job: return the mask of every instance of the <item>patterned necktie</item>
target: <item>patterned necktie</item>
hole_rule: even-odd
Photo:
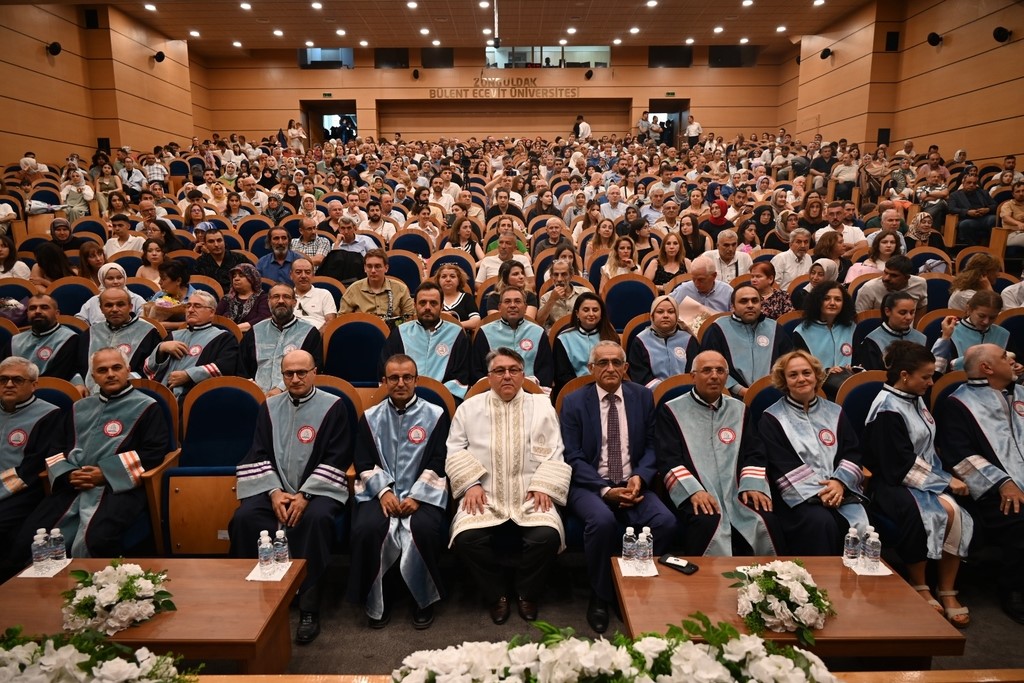
[[[619,415],[617,408],[618,395],[608,394],[605,398],[608,403],[607,434],[607,453],[608,457],[607,470],[607,478],[614,483],[620,483],[623,477],[621,444]]]

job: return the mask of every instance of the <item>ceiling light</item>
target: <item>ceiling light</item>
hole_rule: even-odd
[[[233,46],[237,48],[241,48],[242,47],[242,43],[239,41],[234,41],[232,44]]]
[[[407,7],[410,9],[416,9],[418,6],[417,2],[413,1],[409,1],[411,2],[407,2]]]
[[[742,0],[744,1],[740,4],[745,7],[749,7],[753,5],[753,0]]]
[[[361,47],[367,47],[368,45],[368,41],[364,40],[361,40],[359,43]]]
[[[657,0],[648,0],[646,4],[647,6],[651,8],[656,7],[658,3]]]
[[[564,46],[565,45],[567,44],[567,40],[565,39],[560,39],[559,42],[559,44]]]
[[[719,34],[723,32],[724,28],[720,26],[716,26],[713,30],[714,33]]]
[[[490,35],[492,34],[492,30],[489,28],[484,28],[481,32],[485,35]]]
[[[685,40],[685,44],[690,45],[694,44],[695,40],[691,37],[692,38],[688,38]]]
[[[441,45],[441,41],[436,39],[432,41],[432,45],[436,47]]]
[[[481,0],[483,1],[479,2],[479,6],[481,9],[485,9],[489,7],[489,2],[486,1],[488,0]]]
[[[576,33],[576,29],[573,27],[569,27],[566,31],[568,35],[573,35]]]
[[[316,10],[320,10],[323,7],[322,3],[318,2],[311,2],[311,7]]]
[[[629,32],[634,35],[639,33],[640,29],[639,28],[634,26],[629,29]]]
[[[616,38],[612,41],[614,45],[619,45],[623,42],[620,40],[622,39]]]
[[[156,5],[150,4],[146,4],[143,8],[149,11],[156,11],[157,9]]]
[[[428,35],[430,31],[429,30],[428,28],[421,28],[420,30],[420,34],[423,35]]]
[[[745,37],[744,37],[740,39],[739,43],[744,45],[748,43],[749,41],[749,39]]]
[[[196,38],[200,37],[200,33],[197,30],[193,30],[189,32],[189,35]]]
[[[787,27],[783,25],[781,25],[776,28],[776,32],[777,32],[781,33],[786,31]]]
[[[245,11],[251,10],[251,4],[246,2],[244,2],[239,5],[242,10],[247,10]]]
[[[306,47],[310,47],[310,48],[314,47],[314,42],[312,41],[305,41],[305,43]]]
[[[493,46],[494,44],[494,43],[493,39],[489,39],[485,42],[489,46]]]
[[[814,0],[813,5],[816,6],[821,6],[825,4],[825,0]]]
[[[346,35],[346,31],[343,29],[337,29],[336,31],[336,35],[340,36],[344,36]]]
[[[285,33],[283,31],[279,29],[275,29],[272,34],[278,37],[282,37]]]

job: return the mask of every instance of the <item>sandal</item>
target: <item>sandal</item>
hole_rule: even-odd
[[[928,605],[934,608],[938,613],[942,614],[945,610],[942,606],[931,594],[929,585],[917,585],[911,587],[916,591],[920,593],[925,593],[927,597],[926,601]]]
[[[944,613],[947,619],[954,627],[962,629],[967,627],[970,623],[969,608],[963,606],[954,608],[948,607],[944,608]],[[955,590],[951,591],[937,591],[936,594],[939,598],[946,597],[953,597],[957,596],[959,591]]]

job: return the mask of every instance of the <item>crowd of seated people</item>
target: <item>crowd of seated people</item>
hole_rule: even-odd
[[[1024,290],[995,254],[952,260],[964,245],[986,244],[997,217],[1016,231],[1006,243],[1024,246],[1024,181],[1011,155],[991,170],[964,161],[946,164],[936,148],[919,157],[910,141],[891,160],[884,144],[863,157],[857,144],[796,141],[782,131],[726,142],[712,133],[691,149],[610,136],[600,139],[387,141],[362,138],[298,150],[269,137],[254,146],[241,136],[156,147],[152,153],[97,152],[89,165],[73,155],[57,174],[27,155],[8,175],[9,207],[17,220],[26,218],[35,187],[56,181],[59,198],[47,233],[23,236],[21,245],[0,212],[0,276],[25,286],[3,315],[23,329],[0,347],[4,358],[26,358],[0,377],[3,408],[40,375],[68,380],[86,400],[124,390],[122,371],[164,382],[179,399],[208,378],[232,375],[252,379],[268,397],[290,393],[296,408],[313,390],[304,375],[328,366],[327,334],[357,313],[382,318],[389,332],[380,349],[363,349],[394,402],[409,403],[396,387],[426,376],[443,383],[461,407],[477,382],[535,419],[549,408],[519,405],[525,379],[547,404],[569,402],[587,376],[599,387],[591,410],[574,407],[622,437],[622,444],[590,444],[564,422],[539,453],[553,465],[532,504],[602,525],[602,546],[585,547],[592,574],[613,553],[606,525],[628,520],[647,489],[668,509],[647,510],[663,532],[657,543],[689,553],[839,554],[846,529],[877,522],[924,598],[960,627],[970,620],[952,585],[971,538],[971,521],[1007,527],[1006,576],[1024,563],[1024,473],[998,449],[993,458],[949,455],[924,402],[933,375],[964,368],[972,383],[1020,392],[1011,335],[995,318],[1021,307]],[[861,436],[835,401],[844,382],[864,369],[889,373]],[[610,296],[620,282],[648,282],[653,303],[626,326],[613,324]],[[465,486],[450,490],[462,521],[478,532],[485,494],[460,470]],[[389,599],[364,575],[354,593],[375,628],[385,626]],[[16,526],[5,505],[28,487],[21,463],[6,459],[0,522]],[[593,577],[588,620],[599,633],[608,627],[607,577]],[[1004,609],[1024,624],[1024,590],[1017,575],[1000,584]],[[754,423],[746,406],[767,377],[783,396]],[[444,480],[446,467],[487,469],[457,456],[450,442],[445,464],[433,449],[428,488]],[[692,372],[693,390],[655,405],[652,389]],[[418,603],[417,627],[428,627],[440,589],[423,592],[409,586]],[[402,501],[358,497],[359,505],[380,504],[386,516],[412,515]],[[508,596],[484,590],[495,623],[508,619]],[[537,618],[537,576],[518,602],[523,618]],[[300,639],[315,638],[317,602],[305,601]],[[923,579],[927,559],[939,561],[938,603]],[[281,500],[261,484],[283,524],[299,492]],[[1012,435],[1022,428],[1024,400],[1006,415]],[[346,463],[370,467],[387,454],[355,453]],[[729,466],[716,471],[704,450],[719,452]],[[1010,520],[981,509],[994,497]],[[421,490],[411,480],[398,483],[403,498]],[[584,503],[573,494],[577,485],[598,493]],[[4,561],[7,572],[25,558],[17,549]],[[89,289],[89,297],[64,296],[71,284]],[[864,474],[864,466],[877,473],[879,498]],[[355,472],[382,492],[377,473]],[[437,424],[441,441],[455,412]],[[116,537],[95,547],[116,552]],[[721,498],[731,486],[741,503]],[[933,321],[930,310],[956,309]],[[565,538],[543,540],[555,552]],[[944,233],[947,217],[960,229]]]

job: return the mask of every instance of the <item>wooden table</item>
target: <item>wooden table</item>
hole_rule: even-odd
[[[812,649],[818,656],[852,658],[899,658],[902,664],[918,662],[919,666],[900,667],[928,669],[931,656],[955,656],[964,654],[966,638],[932,608],[900,576],[859,576],[843,565],[840,557],[809,557],[801,559],[818,586],[827,590],[838,616],[828,618],[824,628],[815,632],[816,645]],[[704,612],[714,623],[726,621],[746,633],[746,628],[737,613],[737,590],[729,587],[734,581],[721,575],[740,566],[770,561],[777,558],[697,557],[686,559],[700,566],[698,573],[687,576],[658,564],[659,576],[655,578],[623,578],[613,557],[614,578],[627,633],[632,636],[645,632],[664,632],[667,624],[677,624],[694,612]],[[794,634],[767,631],[764,637],[789,644],[798,644]]]
[[[278,582],[250,582],[244,580],[256,563],[251,559],[153,559],[125,560],[155,571],[167,570],[169,580],[166,586],[178,611],[158,614],[149,620],[120,632],[113,637],[114,641],[136,648],[144,646],[159,654],[171,652],[193,660],[237,660],[243,674],[280,674],[286,671],[291,653],[289,605],[306,573],[305,560],[295,560],[284,578]],[[0,629],[21,624],[26,634],[52,634],[62,631],[61,593],[73,587],[75,582],[68,573],[73,569],[96,571],[110,564],[106,559],[77,559],[54,578],[29,579],[13,578],[0,587]]]

